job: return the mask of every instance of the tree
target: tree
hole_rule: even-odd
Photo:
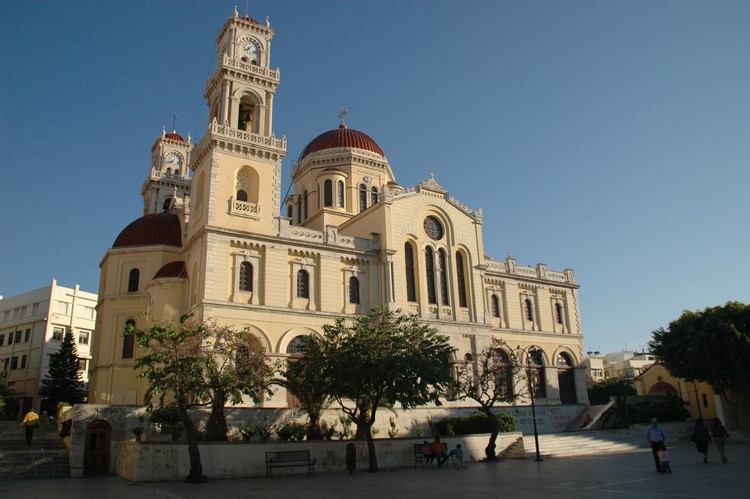
[[[478,353],[475,361],[467,360],[456,366],[455,396],[459,399],[469,398],[479,404],[479,410],[485,415],[490,432],[489,442],[485,449],[486,459],[491,460],[496,458],[496,441],[499,431],[499,424],[497,415],[492,412],[496,403],[511,402],[526,392],[527,380],[522,361],[518,356],[518,353],[501,340],[493,338],[490,345]]]
[[[176,323],[162,323],[153,321],[146,330],[128,324],[125,335],[134,335],[138,345],[145,353],[136,360],[134,368],[140,370],[138,377],[147,380],[148,388],[144,396],[144,401],[151,411],[155,399],[162,408],[168,399],[176,405],[187,440],[190,459],[190,470],[186,480],[192,483],[204,483],[207,479],[202,471],[202,465],[197,440],[197,429],[189,414],[189,408],[211,404],[214,423],[215,428],[221,427],[220,420],[223,416],[223,405],[227,400],[236,402],[246,390],[253,396],[259,396],[259,389],[270,375],[271,370],[249,335],[244,333],[233,333],[227,328],[218,327],[213,323],[203,323],[191,320],[189,315],[185,315]],[[220,401],[222,406],[217,415],[213,413]]]
[[[293,395],[299,400],[302,408],[308,415],[309,420],[305,428],[306,438],[310,440],[321,440],[324,436],[321,421],[322,414],[332,401],[332,397],[327,391],[327,387],[324,381],[324,374],[310,359],[321,359],[322,354],[319,350],[321,343],[314,341],[307,341],[312,337],[308,337],[302,342],[301,349],[304,355],[309,355],[308,361],[299,362],[299,358],[290,358],[284,373],[284,380],[280,382]]]
[[[49,370],[46,377],[42,380],[39,394],[47,400],[46,404],[49,408],[51,414],[55,411],[59,403],[63,402],[72,405],[85,401],[87,397],[79,367],[79,361],[73,333],[69,329],[64,336],[58,352],[50,356]]]
[[[235,404],[241,403],[245,394],[257,402],[261,400],[268,391],[274,367],[270,365],[264,352],[253,335],[247,331],[235,332],[229,327],[220,327],[213,323],[209,323],[208,328],[211,334],[206,346],[206,362],[205,381],[207,385],[211,411],[206,427],[206,440],[226,441],[228,429],[224,412],[224,408],[228,402]]]
[[[378,467],[372,430],[379,407],[392,407],[399,403],[406,409],[430,403],[440,404],[440,397],[451,382],[450,360],[453,350],[447,337],[439,335],[435,329],[421,323],[416,316],[406,315],[383,308],[373,308],[367,315],[356,317],[351,325],[347,325],[343,317],[336,319],[333,325],[324,325],[322,337],[310,336],[303,356],[296,360],[296,364],[307,364],[306,368],[320,371],[325,391],[341,405],[342,410],[357,426],[357,435],[367,441],[370,472],[378,472]]]
[[[750,356],[750,305],[729,301],[725,305],[694,312],[686,311],[677,319],[669,323],[667,328],[661,328],[652,332],[652,340],[649,344],[652,351],[672,374],[689,381],[698,380],[711,383],[729,405],[733,428],[739,428],[738,411],[739,395],[750,386],[750,372],[745,364]]]

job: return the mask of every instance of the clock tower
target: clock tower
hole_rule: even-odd
[[[190,181],[188,166],[193,145],[189,134],[186,142],[175,130],[168,134],[163,128],[161,135],[155,142],[151,150],[152,155],[150,173],[143,183],[141,193],[144,200],[144,215],[172,211],[183,212],[190,193]]]

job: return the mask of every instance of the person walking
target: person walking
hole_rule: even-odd
[[[22,424],[25,429],[25,438],[27,446],[30,446],[32,441],[34,430],[39,427],[39,417],[34,411],[32,407],[27,413],[23,419]]]
[[[666,435],[663,429],[659,426],[656,418],[651,418],[651,426],[648,428],[646,436],[650,443],[654,461],[657,473],[662,471],[661,464],[658,452],[663,449],[666,450],[665,442],[666,438]]]
[[[703,423],[703,418],[698,418],[695,423],[691,440],[695,443],[697,452],[704,456],[703,464],[708,463],[707,457],[708,449],[708,445],[711,440],[709,431]]]
[[[713,424],[710,433],[721,457],[723,465],[727,463],[727,459],[725,451],[725,447],[726,439],[730,438],[726,429],[719,418],[717,417],[713,419]]]

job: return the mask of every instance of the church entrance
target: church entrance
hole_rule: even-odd
[[[109,473],[109,456],[111,437],[111,426],[106,420],[96,420],[87,426],[85,437],[84,464],[84,474],[88,475]]]
[[[560,392],[560,399],[562,404],[576,404],[575,376],[575,372],[571,358],[567,353],[560,353],[557,360],[558,370],[558,381]]]

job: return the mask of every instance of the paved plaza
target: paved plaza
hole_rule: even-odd
[[[388,499],[405,497],[478,498],[491,497],[573,497],[577,499],[606,497],[673,498],[746,498],[750,487],[750,440],[734,441],[728,444],[728,465],[721,464],[715,449],[710,447],[709,464],[702,464],[702,458],[689,442],[679,443],[670,447],[673,475],[662,475],[655,472],[650,449],[598,456],[547,458],[542,462],[527,460],[511,460],[495,463],[469,463],[464,471],[447,467],[418,469],[408,468],[386,470],[373,474],[362,471],[349,476],[346,472],[319,473],[315,479],[304,475],[285,476],[272,479],[263,478],[212,480],[207,484],[196,485],[179,482],[134,483],[112,476],[71,479],[0,481],[0,498],[27,499],[55,497],[96,498],[144,498],[160,497],[172,499],[191,498],[235,498],[248,497],[281,498],[297,497],[312,498],[381,498]]]

